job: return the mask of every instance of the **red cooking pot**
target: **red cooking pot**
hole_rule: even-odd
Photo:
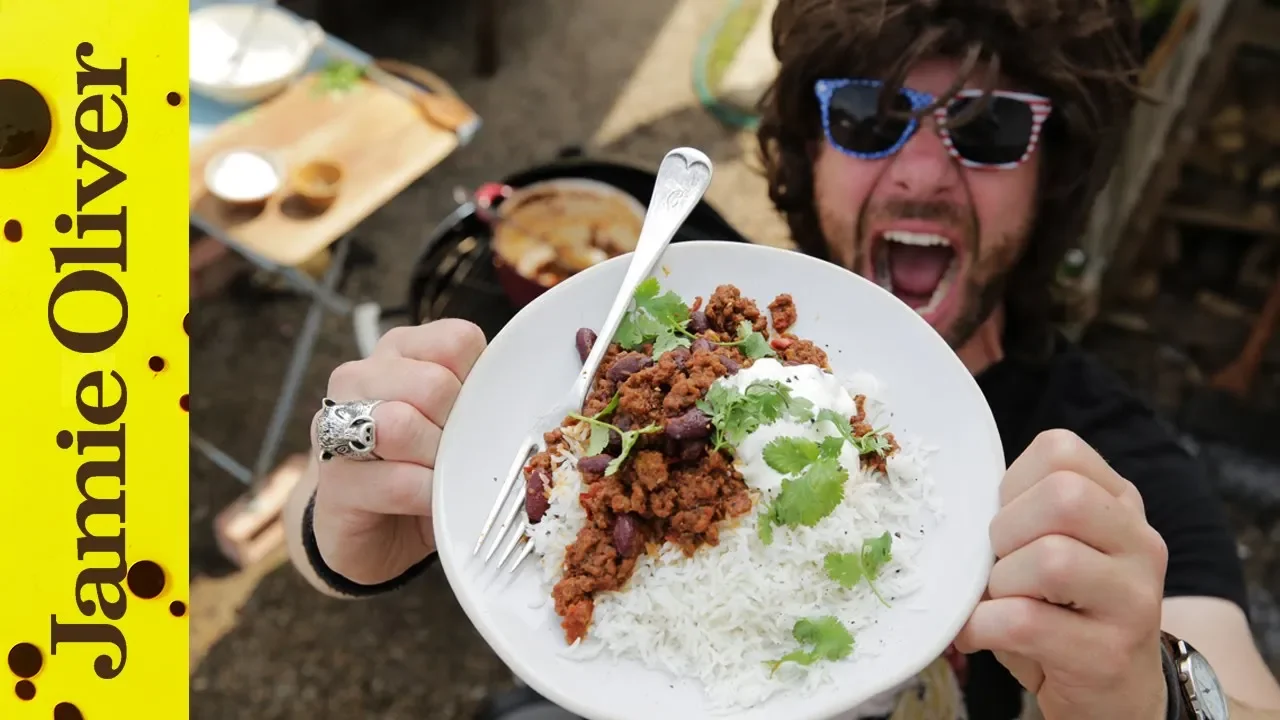
[[[506,185],[491,184],[482,187],[475,195],[477,214],[491,226],[494,269],[499,283],[514,306],[521,307],[572,275],[596,264],[635,250],[646,209],[632,195],[604,182],[584,178],[566,177],[541,180],[516,189]]]

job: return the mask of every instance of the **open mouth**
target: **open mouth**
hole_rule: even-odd
[[[958,255],[947,238],[936,234],[891,230],[883,233],[874,245],[874,270],[876,282],[923,315],[928,315],[937,311],[952,287],[960,265]]]

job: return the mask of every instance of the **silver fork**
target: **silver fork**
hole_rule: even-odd
[[[532,551],[533,543],[528,541],[529,522],[524,510],[523,468],[532,454],[543,447],[543,431],[557,427],[569,412],[579,412],[592,386],[597,371],[639,284],[651,274],[674,235],[703,196],[711,180],[713,169],[710,159],[700,151],[688,147],[671,150],[664,158],[658,170],[654,189],[634,253],[617,295],[577,378],[569,390],[563,404],[543,417],[532,433],[523,440],[500,492],[481,530],[472,556],[479,554],[503,508],[507,508],[492,544],[484,557],[484,563],[488,564],[499,547],[503,548],[495,567],[500,570],[519,545],[525,545],[507,571],[512,573]],[[503,539],[518,517],[519,521],[504,544]]]

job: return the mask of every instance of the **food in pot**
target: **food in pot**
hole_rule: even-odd
[[[597,189],[577,182],[551,183],[533,185],[518,192],[499,206],[499,215],[494,232],[494,249],[500,261],[511,267],[520,275],[544,287],[554,286],[575,273],[611,258],[635,250],[643,220],[643,213],[630,198],[606,187]]]

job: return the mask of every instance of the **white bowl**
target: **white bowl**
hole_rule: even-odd
[[[194,91],[213,99],[232,104],[256,103],[280,92],[306,68],[313,54],[325,41],[325,32],[317,23],[300,20],[280,9],[270,6],[259,6],[254,20],[255,5],[229,3],[205,7],[190,14],[190,83]],[[239,43],[244,43],[244,51],[238,63],[233,61]]]
[[[206,163],[204,171],[205,186],[211,194],[223,201],[233,204],[249,205],[263,202],[281,189],[285,183],[286,169],[282,162],[272,154],[247,148],[236,148],[217,153]]]
[[[741,720],[813,720],[837,717],[871,698],[901,685],[942,655],[980,600],[993,560],[987,529],[998,507],[998,486],[1006,465],[995,421],[975,380],[939,335],[912,310],[881,288],[837,266],[794,252],[754,245],[701,241],[674,244],[668,249],[655,275],[662,285],[687,299],[709,296],[718,284],[732,283],[762,307],[780,293],[791,293],[799,312],[794,332],[826,349],[835,375],[844,379],[863,370],[879,379],[895,431],[921,439],[936,448],[929,465],[941,514],[925,531],[915,558],[921,588],[876,611],[875,624],[860,631],[852,654],[832,667],[833,681],[810,692],[788,692],[729,716]],[[496,576],[472,552],[481,527],[521,441],[543,415],[559,404],[581,368],[573,340],[579,327],[600,327],[632,256],[624,254],[575,275],[530,303],[500,332],[469,373],[444,430],[434,475],[433,516],[435,537],[446,576],[470,620],[505,663],[531,687],[569,712],[594,720],[710,717],[700,685],[607,656],[582,662],[564,657],[564,636],[533,556],[513,575]]]

